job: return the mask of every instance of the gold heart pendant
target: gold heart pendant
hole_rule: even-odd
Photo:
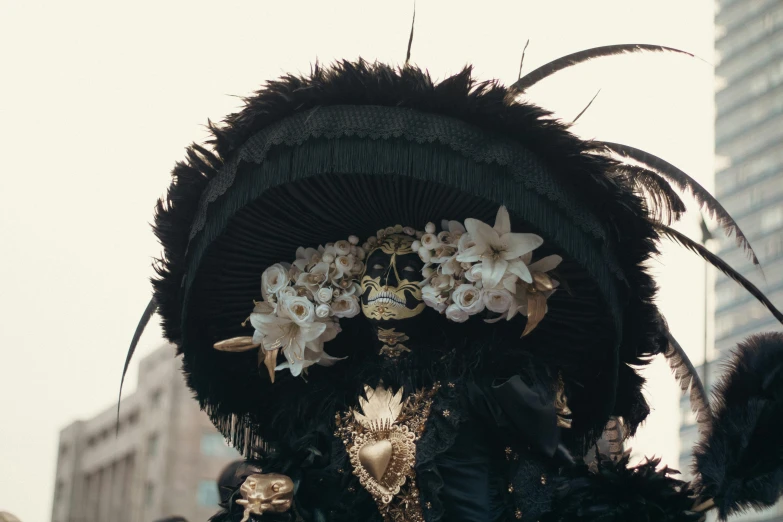
[[[360,463],[376,481],[380,482],[388,467],[393,455],[393,447],[391,441],[387,440],[380,440],[373,443],[369,443],[360,448],[358,455]]]

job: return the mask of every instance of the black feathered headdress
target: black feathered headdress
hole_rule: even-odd
[[[689,390],[707,432],[713,415],[697,376],[654,304],[656,285],[644,267],[665,237],[696,252],[751,292],[782,322],[783,316],[755,286],[709,251],[670,227],[686,210],[678,192],[689,193],[758,262],[745,236],[723,207],[692,178],[659,158],[625,145],[579,139],[546,110],[518,99],[518,95],[537,81],[565,67],[591,58],[629,51],[670,49],[657,46],[633,45],[593,49],[565,57],[532,72],[510,87],[474,80],[470,67],[436,84],[426,72],[407,64],[401,68],[361,61],[314,67],[309,76],[287,76],[269,83],[245,101],[245,108],[210,127],[213,138],[207,146],[191,145],[185,161],[176,164],[168,194],[158,203],[154,230],[165,249],[154,282],[154,297],[140,328],[155,309],[161,316],[166,337],[179,347],[190,387],[217,427],[239,447],[249,450],[262,439],[267,443],[317,436],[312,420],[338,408],[381,374],[386,381],[418,384],[420,379],[474,378],[490,367],[496,377],[508,377],[539,365],[562,378],[573,420],[568,442],[571,448],[590,446],[611,417],[620,418],[629,436],[649,413],[637,368],[659,353],[668,357],[684,390]],[[331,357],[346,358],[329,367],[311,366],[305,380],[283,373],[274,384],[258,364],[264,347],[233,354],[214,349],[219,341],[251,335],[245,319],[261,297],[260,274],[275,264],[295,261],[298,247],[315,247],[353,235],[363,240],[396,224],[423,230],[430,221],[475,219],[489,224],[501,205],[508,209],[511,229],[543,237],[535,259],[559,256],[555,276],[561,287],[544,302],[546,314],[532,333],[520,340],[522,329],[512,321],[490,324],[473,320],[450,324],[433,309],[415,355],[392,372],[361,349],[368,342],[363,328],[345,320],[340,335],[325,345]],[[717,477],[721,463],[710,462],[711,449],[724,442],[738,421],[720,410],[721,427],[714,429],[699,459],[704,497],[733,498],[720,505],[722,514],[733,511],[736,502],[769,503],[774,490],[750,501],[742,488]],[[657,480],[652,490],[672,484],[679,504],[692,493],[680,493],[680,483],[645,466],[633,476]],[[726,412],[732,409],[735,395],[732,381],[723,385]],[[779,405],[772,391],[773,406],[758,405],[761,422]]]

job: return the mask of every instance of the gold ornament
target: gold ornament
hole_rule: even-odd
[[[287,512],[292,506],[294,484],[289,477],[279,474],[254,474],[247,477],[240,488],[241,499],[236,500],[237,504],[244,506],[244,514],[240,522],[248,522],[251,514],[260,515],[267,513],[280,513]]]
[[[437,384],[429,391],[420,390],[403,401],[403,390],[393,393],[381,384],[374,389],[365,385],[365,397],[359,397],[359,408],[337,416],[337,436],[343,440],[353,468],[353,474],[357,476],[361,485],[373,496],[385,522],[424,522],[414,472],[416,444],[422,433],[432,405],[432,397],[439,388]]]
[[[399,356],[404,352],[410,352],[411,350],[401,343],[409,340],[409,337],[405,334],[401,332],[396,332],[395,328],[388,329],[378,328],[378,340],[384,343],[378,355],[385,355],[388,357],[395,358]]]

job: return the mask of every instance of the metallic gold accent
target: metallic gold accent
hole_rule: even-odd
[[[515,518],[518,519],[522,519],[522,511],[519,509],[518,508],[515,512]]]
[[[443,411],[443,416],[446,418],[450,417],[450,411],[448,409]]]
[[[377,333],[379,341],[384,343],[378,355],[385,355],[392,358],[395,358],[399,356],[404,352],[408,352],[412,351],[401,343],[409,340],[409,337],[405,333],[397,332],[395,328],[387,329],[379,328]]]
[[[540,478],[540,482],[542,485],[546,485],[547,483],[547,478],[545,474],[542,474]]]
[[[557,413],[557,425],[562,428],[569,429],[572,425],[572,421],[571,416],[572,412],[568,406],[567,401],[567,397],[565,393],[564,383],[561,374],[558,380],[558,389],[556,393],[555,401],[554,405]]]
[[[432,390],[421,390],[412,394],[404,401],[401,389],[396,394],[380,385],[374,389],[365,386],[365,397],[359,397],[359,408],[336,416],[337,429],[335,435],[343,440],[355,475],[359,478],[359,482],[373,497],[385,522],[424,522],[421,510],[419,491],[416,484],[414,471],[416,443],[423,432],[432,404],[432,398],[440,385],[435,385]]]
[[[244,506],[244,514],[240,522],[246,522],[250,519],[250,515],[262,515],[266,513],[283,513],[289,510],[292,505],[294,484],[289,477],[279,474],[254,474],[247,477],[240,488],[241,499],[236,500],[237,504]]]
[[[451,382],[449,384],[448,382],[448,387],[452,389],[454,389],[456,387],[455,383]]]
[[[214,343],[213,348],[220,351],[233,352],[244,352],[259,347],[262,343],[254,343],[251,337],[237,337]]]
[[[509,484],[508,487],[508,491],[509,493],[513,493],[514,492],[514,488],[513,484]]]
[[[266,367],[271,381],[273,384],[275,381],[275,370],[277,363],[277,359],[280,348],[277,348],[269,351],[263,349],[259,350],[259,367],[262,363],[262,352],[263,354],[263,363]]]

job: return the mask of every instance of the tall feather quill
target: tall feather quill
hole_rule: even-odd
[[[511,85],[511,89],[522,92],[543,79],[563,69],[597,58],[628,53],[649,51],[654,52],[671,52],[683,54],[693,57],[693,54],[673,48],[658,45],[640,44],[620,44],[592,48],[570,54],[552,61],[530,72]]]
[[[783,324],[783,314],[774,305],[756,286],[726,263],[726,262],[703,246],[677,231],[665,225],[654,223],[653,224],[659,232],[675,242],[697,254],[739,284],[744,288],[767,308],[777,320]]]
[[[122,393],[123,384],[131,361],[138,343],[147,325],[157,309],[157,305],[154,298],[152,298],[145,309],[142,316],[139,321],[127,353],[122,374],[118,400],[116,430],[119,431],[119,426],[120,404]]]
[[[633,185],[636,190],[648,202],[648,210],[651,216],[656,221],[668,225],[679,220],[681,216],[687,209],[683,201],[669,183],[659,175],[652,171],[638,166],[623,164],[613,171],[618,175],[624,178],[629,183]]]
[[[691,410],[695,413],[698,426],[700,432],[707,432],[713,418],[708,396],[698,375],[693,365],[682,348],[667,329],[666,334],[668,346],[664,354],[674,375],[678,382],[683,393],[689,392]]]
[[[748,240],[736,222],[720,203],[705,189],[697,182],[677,167],[654,155],[636,148],[626,145],[609,142],[598,142],[612,152],[626,158],[629,158],[652,169],[683,192],[690,192],[701,208],[719,223],[728,237],[735,236],[737,244],[743,248],[754,265],[759,265],[758,259]]]

